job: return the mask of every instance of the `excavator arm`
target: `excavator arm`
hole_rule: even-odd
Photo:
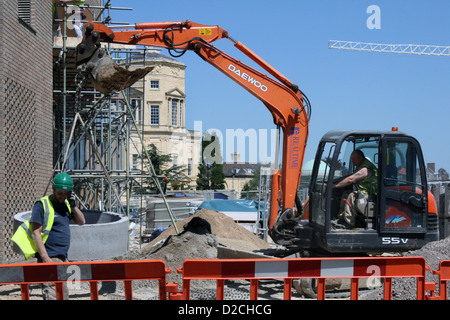
[[[289,226],[293,226],[294,213],[293,209],[296,202],[297,190],[300,179],[308,134],[309,118],[309,103],[307,99],[297,87],[281,74],[240,42],[235,41],[229,37],[228,32],[217,26],[208,26],[187,21],[183,22],[141,23],[135,25],[135,30],[127,30],[113,31],[105,25],[92,23],[86,27],[86,37],[77,49],[77,63],[82,66],[91,64],[96,51],[100,49],[100,43],[105,42],[151,46],[167,48],[172,55],[180,55],[187,51],[193,51],[203,59],[237,83],[257,98],[263,102],[272,115],[274,123],[283,132],[281,173],[278,169],[278,160],[272,178],[270,215],[269,219],[269,228],[272,238],[281,239],[294,237],[294,233],[289,231]],[[231,40],[235,47],[268,72],[272,77],[262,73],[234,58],[214,47],[211,43],[223,38]]]

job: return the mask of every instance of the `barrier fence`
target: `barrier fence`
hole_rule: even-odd
[[[388,300],[392,299],[392,278],[405,277],[417,279],[417,299],[422,301],[425,297],[425,275],[427,268],[423,257],[374,257],[372,258],[314,258],[292,259],[218,260],[186,260],[181,268],[176,270],[183,275],[183,293],[181,298],[186,300],[190,299],[190,281],[204,279],[217,280],[217,300],[224,300],[224,286],[225,280],[241,279],[250,280],[250,299],[255,300],[258,295],[258,280],[265,279],[284,279],[284,299],[291,299],[292,279],[317,278],[317,300],[325,300],[325,282],[327,278],[351,278],[351,299],[358,300],[359,279],[363,278],[384,279],[384,299]]]
[[[369,279],[384,285],[384,300],[392,300],[392,279],[397,278],[416,278],[416,300],[435,299],[447,300],[447,283],[450,279],[450,260],[441,261],[438,271],[434,269],[433,273],[439,275],[439,295],[434,295],[435,283],[426,282],[426,271],[430,270],[423,257],[371,257],[369,258],[310,258],[288,259],[215,259],[201,260],[189,259],[184,261],[183,267],[176,270],[183,276],[183,285],[182,292],[177,292],[178,288],[177,283],[166,283],[166,275],[172,271],[165,266],[165,262],[161,260],[84,262],[47,263],[0,265],[0,285],[17,284],[21,287],[22,300],[30,300],[29,285],[39,283],[55,283],[56,299],[64,299],[63,283],[77,281],[90,283],[91,300],[98,300],[98,281],[124,281],[125,300],[132,300],[132,280],[157,280],[159,284],[159,300],[190,300],[190,281],[195,280],[216,280],[217,286],[216,291],[218,300],[224,300],[225,281],[241,279],[250,281],[250,300],[258,299],[258,281],[264,279],[281,279],[284,283],[284,299],[291,299],[293,279],[317,279],[317,300],[325,300],[325,280],[332,278],[350,279],[351,283],[350,299],[358,300],[360,278]],[[426,296],[427,291],[432,292]]]
[[[433,273],[439,275],[439,281],[438,279],[439,287],[439,299],[442,300],[447,300],[448,295],[447,292],[447,282],[450,281],[450,260],[443,260],[445,261],[441,261],[439,266],[439,270],[434,270]]]
[[[166,284],[166,274],[171,273],[171,269],[165,267],[165,262],[161,260],[149,260],[147,261],[114,261],[92,262],[75,262],[47,263],[23,264],[0,265],[0,285],[11,284],[19,284],[21,287],[21,292],[22,300],[30,300],[29,285],[43,283],[55,283],[56,300],[64,300],[64,295],[63,284],[68,282],[70,283],[74,281],[87,282],[90,284],[90,292],[92,300],[98,300],[98,281],[124,281],[125,300],[132,300],[132,280],[157,280],[159,284],[159,296],[160,300],[166,300],[168,292],[177,292],[177,286],[173,284]]]

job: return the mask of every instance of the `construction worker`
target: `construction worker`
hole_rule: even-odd
[[[369,195],[376,195],[377,185],[377,168],[364,154],[361,150],[354,150],[351,155],[351,160],[356,167],[356,169],[354,173],[346,177],[334,185],[333,188],[341,188],[353,185],[355,185],[357,190],[348,190],[343,193],[338,218],[343,220],[349,227],[354,228],[356,225],[356,220],[357,214],[365,214],[358,208],[365,208]]]
[[[36,201],[33,207],[30,220],[23,223],[16,231],[11,240],[19,247],[27,260],[33,256],[37,258],[38,262],[48,263],[55,262],[63,262],[67,260],[67,255],[70,244],[70,219],[79,225],[83,225],[85,221],[84,215],[76,205],[72,192],[74,184],[72,178],[66,173],[58,173],[53,180],[53,193]],[[48,293],[44,291],[44,299],[46,294]]]
[[[55,4],[60,4],[69,5],[66,14],[68,18],[67,22],[67,26],[69,29],[73,29],[76,37],[83,37],[83,25],[82,21],[85,18],[83,5],[84,7],[86,0],[53,0],[53,7],[52,11],[53,17],[53,37],[62,37],[60,22],[54,20],[63,19],[58,17],[58,13]]]
[[[16,231],[11,240],[18,245],[27,260],[34,256],[41,262],[66,261],[70,243],[70,219],[79,225],[83,225],[85,221],[84,215],[76,205],[72,194],[73,186],[73,179],[66,173],[58,173],[53,180],[53,193],[36,201],[33,207],[30,220],[23,223]]]

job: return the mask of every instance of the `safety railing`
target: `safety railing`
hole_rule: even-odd
[[[60,300],[64,299],[64,283],[72,283],[76,281],[89,283],[91,300],[98,300],[98,281],[124,281],[125,300],[132,300],[132,281],[137,280],[157,280],[159,284],[159,300],[166,300],[168,293],[177,291],[177,284],[166,284],[166,274],[171,273],[171,268],[166,268],[164,260],[149,260],[147,261],[113,261],[91,262],[77,262],[20,264],[0,265],[0,285],[13,284],[18,284],[21,288],[21,294],[22,300],[30,300],[29,287],[30,284],[48,283],[55,283],[56,299]]]
[[[284,300],[291,300],[292,279],[317,279],[317,300],[325,300],[325,282],[327,278],[351,278],[351,299],[358,300],[359,279],[363,278],[384,279],[384,300],[392,300],[392,278],[417,278],[417,300],[425,300],[425,277],[427,268],[424,257],[371,257],[369,258],[312,258],[290,259],[259,259],[185,260],[182,268],[176,270],[183,275],[183,290],[181,294],[173,294],[168,298],[190,300],[190,280],[216,280],[217,284],[216,296],[219,301],[224,299],[225,280],[241,279],[250,281],[250,299],[255,301],[258,297],[258,281],[262,279],[284,279]]]
[[[56,299],[64,299],[64,283],[89,282],[91,299],[98,300],[98,282],[109,281],[124,281],[125,300],[133,299],[132,284],[133,280],[156,280],[159,284],[159,300],[190,299],[190,286],[192,280],[216,280],[217,285],[216,290],[218,300],[225,300],[225,280],[250,280],[250,299],[254,300],[258,299],[258,281],[264,279],[282,279],[284,292],[283,299],[288,300],[292,298],[292,280],[297,279],[317,279],[317,300],[325,299],[326,279],[350,279],[350,298],[357,301],[359,294],[359,283],[361,279],[372,280],[367,282],[384,286],[384,300],[392,300],[392,279],[397,278],[416,278],[416,300],[433,299],[447,300],[447,284],[450,279],[450,260],[445,260],[440,263],[439,270],[432,271],[439,276],[439,295],[434,294],[435,282],[425,282],[426,271],[430,270],[423,257],[372,257],[368,258],[312,258],[290,259],[231,259],[185,260],[182,268],[176,270],[183,275],[183,285],[182,292],[177,292],[179,286],[175,283],[166,283],[166,275],[172,271],[165,266],[165,262],[161,260],[47,263],[0,265],[0,285],[13,284],[20,285],[22,300],[30,300],[29,285],[43,283],[55,283]]]
[[[438,296],[434,296],[434,290],[432,291],[431,296],[427,297],[428,299],[432,299],[434,298],[442,300],[447,300],[448,295],[447,292],[447,282],[450,281],[450,260],[444,260],[440,262],[439,266],[439,270],[435,270],[434,269],[433,274],[439,275],[439,281],[438,279],[439,287],[439,294]]]

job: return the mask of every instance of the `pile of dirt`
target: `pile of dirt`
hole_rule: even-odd
[[[137,252],[131,252],[116,259],[121,260],[164,260],[167,267],[172,269],[172,273],[167,275],[167,282],[176,282],[180,289],[182,286],[182,275],[177,273],[177,268],[182,268],[184,260],[189,259],[217,259],[217,247],[220,245],[239,250],[252,251],[266,249],[270,247],[266,242],[254,234],[238,224],[231,218],[222,213],[211,210],[203,209],[192,216],[176,223],[179,233],[177,235],[173,226],[165,230],[155,239]],[[132,283],[135,290],[144,287],[148,289],[152,288],[156,289],[156,283],[153,281],[136,281]],[[208,281],[197,281],[192,286],[193,288],[212,287],[215,283]]]
[[[202,209],[192,216],[176,223],[179,231],[182,231],[185,224],[189,223],[192,219],[197,217],[205,220],[211,225],[211,233],[216,236],[220,244],[234,249],[246,251],[253,251],[270,248],[268,243],[235,222],[233,219],[222,213],[217,211],[205,209]],[[159,236],[143,248],[153,247],[157,243],[165,239],[170,235],[176,235],[175,228],[171,226],[160,234]]]
[[[439,270],[439,263],[443,260],[450,260],[450,236],[442,240],[431,242],[427,244],[420,249],[408,252],[402,255],[405,256],[420,256],[424,258],[428,266],[430,266],[431,270]],[[394,300],[416,300],[416,292],[417,288],[415,279],[407,278],[394,278],[392,286],[392,296]],[[378,300],[382,299],[383,293],[382,289],[378,289],[361,297],[361,300]],[[431,273],[433,272],[427,272],[426,281],[438,283],[438,276]]]

